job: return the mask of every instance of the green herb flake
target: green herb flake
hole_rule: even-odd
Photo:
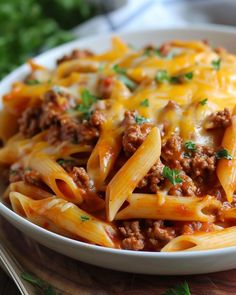
[[[58,294],[54,288],[54,287],[49,284],[46,282],[38,278],[37,277],[26,272],[25,272],[21,274],[21,278],[28,282],[32,285],[38,289],[39,289],[44,293],[42,294],[49,295],[56,295]]]
[[[140,102],[140,105],[144,107],[149,107],[149,100],[148,99],[144,99],[144,100]]]
[[[186,158],[191,158],[191,154],[189,153],[185,153],[187,152],[183,153],[183,157]]]
[[[126,73],[126,69],[124,68],[122,68],[117,64],[113,66],[113,69],[115,73],[125,75]]]
[[[216,157],[217,159],[221,159],[224,158],[228,160],[232,160],[232,157],[226,149],[222,149],[220,150],[216,153]]]
[[[184,284],[180,284],[166,291],[163,295],[191,295],[189,287],[187,282],[182,283]]]
[[[31,79],[24,82],[28,85],[34,85],[41,84],[39,83],[41,82],[36,79]]]
[[[214,60],[211,62],[213,69],[218,70],[220,69],[221,63],[221,59],[217,59],[219,60]]]
[[[173,169],[171,169],[167,166],[166,165],[163,169],[162,175],[167,179],[174,185],[178,184],[183,182],[180,176],[179,177],[180,171]]]
[[[86,222],[87,221],[91,219],[87,216],[81,215],[80,218],[82,222]]]
[[[205,99],[204,99],[198,102],[203,106],[206,105],[208,100],[206,97]]]
[[[196,151],[196,144],[190,141],[185,142],[185,145],[184,145],[186,149],[192,151]]]
[[[76,110],[80,112],[87,118],[89,118],[91,113],[90,108],[91,110],[92,105],[97,102],[98,99],[99,98],[94,95],[91,94],[88,89],[83,89],[81,93],[81,98],[82,102],[76,108]]]
[[[184,73],[184,78],[187,80],[192,80],[194,75],[193,72],[189,72],[185,74]]]
[[[140,116],[135,116],[135,122],[140,125],[147,122],[150,122],[150,120],[144,117]]]
[[[119,78],[119,80],[123,82],[130,90],[134,90],[137,86],[137,84],[126,76],[127,75],[120,75]]]
[[[166,70],[159,70],[158,72],[157,70],[156,76],[155,78],[157,82],[163,83],[163,82],[171,80],[170,79],[170,78]]]

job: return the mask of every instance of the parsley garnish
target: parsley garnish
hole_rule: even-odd
[[[160,50],[161,49],[156,48],[146,48],[144,51],[144,55],[147,56],[156,55],[160,57],[164,57],[163,56]]]
[[[126,69],[124,68],[122,68],[117,64],[113,66],[113,70],[118,74],[122,74],[125,75],[126,73]]]
[[[113,70],[119,75],[119,79],[131,90],[134,90],[136,87],[137,86],[135,82],[128,78],[126,74],[126,69],[124,68],[118,67],[120,66],[116,64],[116,65],[113,66]]]
[[[163,83],[165,81],[170,81],[170,78],[166,70],[159,70],[158,72],[157,70],[156,76],[155,78],[157,82],[159,82]]]
[[[140,116],[135,116],[135,122],[140,125],[141,124],[148,122],[150,122],[150,120],[144,117]]]
[[[89,220],[91,219],[87,216],[85,216],[81,215],[80,218],[82,222],[84,222]]]
[[[27,80],[25,83],[28,85],[32,85],[41,84],[39,83],[41,82],[36,79],[30,79],[32,80]]]
[[[187,80],[191,80],[192,79],[194,75],[193,76],[193,72],[189,72],[189,73],[184,74],[184,78]]]
[[[191,295],[189,287],[187,282],[182,283],[184,284],[180,284],[166,291],[163,295]]]
[[[145,107],[149,107],[149,100],[148,99],[144,99],[144,100],[140,102],[140,105]]]
[[[59,159],[58,158],[57,163],[61,165],[61,166],[65,164],[72,164],[70,165],[74,164],[74,160],[66,159]]]
[[[120,75],[119,78],[130,90],[134,90],[136,88],[137,84],[126,76],[127,75]]]
[[[87,118],[90,116],[90,109],[92,105],[96,102],[98,98],[94,95],[91,94],[88,89],[83,89],[81,93],[81,99],[82,101],[80,105],[78,105],[76,109],[80,112]]]
[[[42,294],[49,295],[56,295],[58,294],[54,288],[54,287],[49,284],[46,282],[38,278],[37,277],[26,272],[25,272],[21,274],[21,278],[33,285],[35,287],[39,289],[44,293]]]
[[[163,169],[163,171],[162,175],[167,179],[174,185],[178,184],[183,182],[180,176],[179,177],[180,171],[173,169],[171,169],[167,166],[166,165]]]
[[[221,59],[217,59],[219,60],[213,60],[211,64],[212,64],[213,69],[218,70],[220,69],[221,63]]]
[[[216,153],[216,157],[217,159],[221,159],[224,158],[228,160],[232,160],[232,157],[226,149],[222,149],[220,150]]]
[[[196,144],[190,141],[185,142],[185,145],[184,145],[186,149],[193,151],[197,150],[196,149]]]
[[[205,99],[204,99],[198,102],[203,106],[204,104],[205,106],[208,100],[206,97]]]

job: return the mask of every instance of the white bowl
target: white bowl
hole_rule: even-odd
[[[206,273],[231,269],[236,267],[236,247],[230,247],[222,249],[202,251],[168,253],[140,252],[112,249],[88,244],[70,239],[50,232],[31,223],[18,215],[1,203],[0,204],[0,214],[10,221],[11,223],[23,232],[40,243],[56,251],[81,261],[103,267],[129,272],[150,274],[177,275]],[[204,26],[206,27],[182,28],[153,30],[125,33],[119,34],[124,40],[136,46],[141,46],[150,43],[154,43],[158,44],[173,39],[205,39],[209,40],[211,44],[224,46],[232,52],[235,51],[236,29],[219,26]],[[103,35],[90,37],[75,41],[56,48],[45,53],[36,58],[36,62],[53,68],[56,59],[76,48],[87,48],[96,51],[102,51],[110,46],[111,35]],[[0,84],[0,96],[10,90],[12,82],[23,79],[30,70],[27,66],[23,65],[3,80]]]

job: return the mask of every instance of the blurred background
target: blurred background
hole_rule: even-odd
[[[236,12],[236,0],[228,0],[0,0],[0,79],[19,65],[23,63],[30,58],[48,49],[68,41],[88,35],[112,31],[133,30],[173,26],[212,23],[236,26],[235,10]]]

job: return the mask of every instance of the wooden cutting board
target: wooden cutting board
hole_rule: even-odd
[[[63,255],[57,253],[37,243],[16,229],[0,216],[0,239],[11,251],[27,272],[32,272],[39,278],[48,282],[56,288],[60,294],[71,295],[134,295],[160,295],[169,288],[185,281],[187,281],[190,287],[192,295],[221,295],[236,294],[236,270],[222,272],[204,275],[184,276],[159,276],[132,274],[115,271],[97,267],[76,261]]]

